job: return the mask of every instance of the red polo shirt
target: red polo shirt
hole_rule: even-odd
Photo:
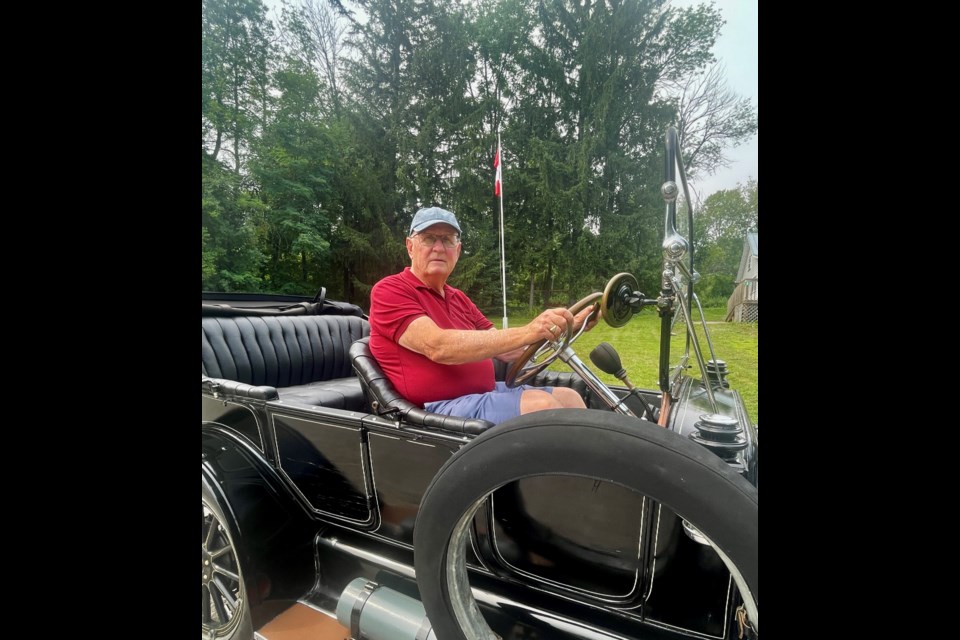
[[[444,296],[424,284],[406,267],[403,272],[383,278],[372,289],[369,319],[371,331],[369,344],[372,353],[387,376],[402,395],[411,402],[422,406],[426,402],[452,399],[464,395],[492,391],[495,387],[494,367],[491,359],[457,365],[438,364],[424,356],[399,345],[398,340],[413,320],[425,315],[429,317],[442,329],[467,329],[488,330],[494,326],[463,292],[448,285],[444,286]]]

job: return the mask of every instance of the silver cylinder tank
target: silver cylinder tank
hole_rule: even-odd
[[[340,596],[336,609],[337,620],[344,626],[350,629],[352,638],[362,638],[366,640],[437,640],[426,616],[424,608],[420,601],[363,578],[356,578],[348,584]]]

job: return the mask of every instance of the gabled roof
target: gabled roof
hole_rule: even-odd
[[[744,240],[743,251],[739,268],[735,281],[737,283],[741,282],[744,278],[749,262],[750,257],[756,257],[758,261],[758,232],[747,233]]]
[[[758,232],[751,233],[747,233],[746,240],[750,248],[751,254],[758,257]]]

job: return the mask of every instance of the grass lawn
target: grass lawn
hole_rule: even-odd
[[[580,358],[607,384],[622,384],[613,377],[598,370],[589,359],[589,353],[600,342],[606,341],[617,350],[631,382],[638,387],[656,389],[658,385],[660,319],[654,310],[646,309],[616,330],[602,321],[591,331],[581,336],[573,346]],[[738,391],[743,398],[748,414],[754,423],[759,423],[758,402],[758,323],[724,323],[726,308],[709,308],[704,311],[717,359],[726,360],[730,374],[728,380],[732,388]],[[671,340],[671,364],[676,364],[685,349],[685,332],[679,324],[674,327],[675,336]],[[701,349],[705,360],[710,358],[708,345],[703,336],[698,314],[694,311]],[[508,319],[510,327],[519,327],[529,322],[533,317],[511,314]],[[700,379],[699,368],[691,345],[691,353],[689,375]],[[569,371],[569,367],[559,360],[549,368],[560,371]],[[487,316],[499,329],[502,324],[502,317]]]

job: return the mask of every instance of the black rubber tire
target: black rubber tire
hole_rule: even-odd
[[[202,640],[250,640],[253,636],[251,613],[242,568],[239,562],[240,553],[236,545],[236,535],[233,529],[233,521],[225,516],[220,500],[202,477],[202,507],[221,525],[213,531],[211,548],[218,550],[224,548],[224,544],[228,542],[233,551],[216,558],[214,562],[238,575],[240,580],[234,581],[221,575],[221,583],[225,583],[238,602],[234,615],[224,624],[204,624],[204,614],[202,608]],[[211,521],[204,512],[202,559],[206,557],[207,546],[206,541]],[[202,599],[210,597],[209,587],[202,585]]]
[[[466,445],[440,469],[424,494],[414,532],[415,566],[422,602],[439,640],[467,639],[452,605],[448,558],[463,556],[449,545],[456,526],[462,533],[464,516],[498,487],[525,477],[555,474],[583,476],[618,484],[659,501],[695,526],[725,554],[741,574],[756,603],[758,599],[758,490],[712,453],[688,439],[649,422],[601,411],[561,409],[533,413],[499,424]],[[471,593],[466,589],[468,607],[477,608]],[[466,577],[466,567],[458,569]]]

